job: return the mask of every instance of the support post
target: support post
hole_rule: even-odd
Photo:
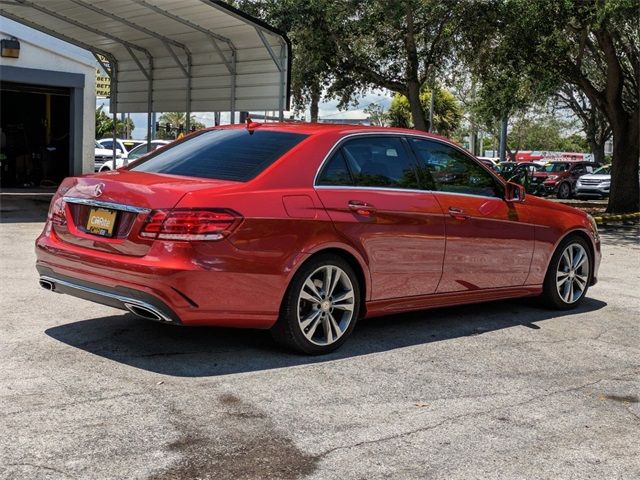
[[[116,162],[117,154],[117,141],[116,143],[117,135],[117,116],[115,102],[112,102],[112,99],[110,99],[110,108],[112,116],[112,120],[113,124],[112,126],[113,154],[113,163],[114,169],[117,168],[117,160]],[[126,159],[125,162],[126,165]]]
[[[285,89],[285,81],[286,81],[284,64],[285,66],[286,44],[283,43],[280,48],[280,60],[279,58],[280,67],[279,71],[280,75],[279,96],[279,100],[278,117],[279,122],[284,122],[284,111],[286,90]]]
[[[233,70],[231,80],[231,90],[230,95],[231,93],[230,104],[230,123],[233,124],[235,123],[236,95],[236,80],[237,72],[236,67],[237,67],[236,63],[237,61],[236,56],[236,52],[232,50],[232,64]]]

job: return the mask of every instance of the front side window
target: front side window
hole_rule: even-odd
[[[296,133],[267,130],[225,129],[203,131],[160,151],[151,153],[129,169],[135,171],[244,182],[254,178],[308,136]]]
[[[420,177],[426,188],[438,191],[485,196],[499,196],[498,185],[493,176],[474,160],[459,150],[439,142],[413,138],[409,140],[415,152],[419,162]]]

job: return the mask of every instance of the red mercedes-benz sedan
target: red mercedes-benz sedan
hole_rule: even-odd
[[[583,300],[589,286],[594,284],[600,260],[600,243],[595,222],[581,211],[524,194],[523,186],[507,183],[464,150],[441,137],[410,130],[336,125],[254,124],[204,130],[154,152],[127,167],[109,172],[65,179],[53,198],[43,234],[36,240],[37,266],[43,288],[123,309],[147,319],[182,325],[211,325],[270,329],[277,340],[298,351],[311,354],[325,353],[341,346],[361,318],[437,307],[516,297],[541,296],[545,303],[559,309],[573,308]]]

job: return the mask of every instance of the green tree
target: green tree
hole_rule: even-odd
[[[371,125],[376,126],[385,126],[388,121],[388,116],[383,107],[377,103],[373,102],[363,109],[363,112],[368,115],[369,120]]]
[[[427,117],[419,95],[423,85],[435,83],[434,79],[453,57],[451,54],[460,28],[460,17],[465,12],[463,3],[453,0],[351,0],[343,2],[334,2],[344,6],[347,11],[336,17],[341,23],[340,31],[342,35],[334,38],[338,59],[335,76],[328,91],[346,104],[356,95],[373,87],[384,88],[407,97],[413,124],[418,130],[428,130]]]
[[[524,116],[518,119],[513,123],[511,133],[509,136],[509,149],[512,153],[521,150],[556,151],[567,151],[588,152],[588,145],[585,139],[574,133],[567,134],[570,130],[575,130],[575,123],[570,121],[558,119],[552,115],[537,115],[535,116]]]
[[[96,139],[100,139],[113,136],[113,120],[112,116],[106,114],[103,109],[103,105],[102,105],[96,109],[95,116],[95,133]],[[127,132],[132,132],[135,127],[134,121],[127,117],[124,122],[118,118],[116,122],[116,136],[119,138],[126,138]]]
[[[570,111],[578,118],[580,122],[587,141],[594,156],[594,160],[599,163],[604,163],[605,159],[605,143],[612,137],[612,130],[606,117],[601,110],[593,106],[587,96],[580,90],[571,85],[566,85],[555,94],[555,99],[559,107]]]
[[[346,11],[342,2],[327,0],[236,0],[229,3],[265,21],[275,27],[286,32],[292,44],[293,52],[291,75],[291,90],[294,109],[299,112],[305,110],[308,104],[310,108],[310,121],[318,122],[319,103],[334,77],[336,54],[336,39],[343,37],[339,32],[342,24],[340,20]]]
[[[516,83],[516,94],[524,84],[533,92],[555,93],[566,84],[573,86],[584,94],[592,105],[603,113],[611,127],[614,143],[611,190],[608,212],[622,213],[639,210],[640,206],[640,189],[638,183],[640,148],[640,110],[638,97],[640,73],[640,36],[638,32],[638,0],[588,0],[580,1],[558,0],[489,0],[481,3],[469,0],[465,2],[469,18],[475,18],[464,27],[466,59],[474,66],[474,71],[487,85],[501,80]],[[498,108],[511,108],[509,88],[496,87],[501,94],[495,99]],[[494,74],[505,71],[506,77]]]
[[[188,133],[186,130],[186,112],[165,112],[160,117],[158,123],[160,124],[160,128],[156,134],[156,138],[160,139],[169,140],[175,139],[178,134],[178,130],[181,124],[182,125],[184,133]],[[195,127],[196,131],[205,128],[205,125],[196,119],[195,115],[191,115],[190,120],[190,124],[192,128]],[[166,132],[165,125],[170,124],[172,128],[170,132]]]
[[[459,127],[463,117],[462,109],[453,94],[447,90],[438,88],[436,91],[434,104],[433,131],[445,136],[451,136]],[[393,98],[388,114],[389,123],[391,126],[409,128],[414,126],[412,119],[411,107],[406,96],[396,93]],[[420,94],[421,109],[427,110],[430,104],[432,92],[424,87]]]

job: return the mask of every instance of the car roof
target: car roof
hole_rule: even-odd
[[[437,139],[444,140],[451,143],[451,140],[439,135],[417,130],[404,128],[386,127],[346,124],[318,123],[295,122],[261,123],[254,122],[251,124],[256,126],[251,129],[259,130],[277,131],[297,133],[314,136],[331,133],[342,135],[347,135],[361,133],[382,133],[386,134],[391,133],[417,135]],[[234,128],[239,129],[248,127],[243,124],[236,124],[208,128],[207,130],[223,128]]]

